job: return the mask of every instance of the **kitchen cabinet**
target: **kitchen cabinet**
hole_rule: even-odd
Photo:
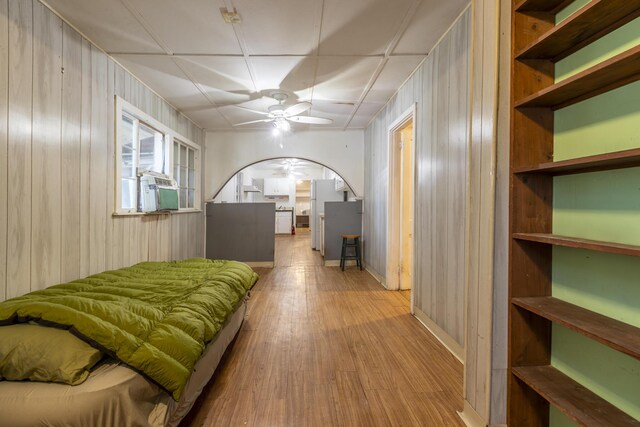
[[[285,178],[266,178],[264,184],[264,196],[277,197],[289,197],[289,179]]]
[[[293,210],[287,210],[285,211],[276,211],[275,224],[275,234],[291,234],[292,225],[293,217]]]

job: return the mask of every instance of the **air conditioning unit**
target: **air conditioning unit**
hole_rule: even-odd
[[[140,177],[140,192],[141,210],[146,213],[170,211],[179,209],[179,190],[176,182],[165,175],[149,173],[143,173]]]

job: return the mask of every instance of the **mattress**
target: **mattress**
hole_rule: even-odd
[[[226,322],[224,326],[207,346],[202,356],[196,364],[182,396],[179,401],[173,400],[169,394],[153,382],[119,362],[112,360],[100,364],[83,384],[75,386],[51,383],[0,381],[0,426],[24,427],[39,426],[66,426],[70,425],[88,427],[125,426],[177,426],[192,407],[196,399],[210,379],[222,356],[242,325],[246,309],[246,303],[242,302]]]

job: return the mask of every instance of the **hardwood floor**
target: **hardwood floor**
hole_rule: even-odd
[[[368,274],[352,267],[343,272],[336,267],[323,267],[319,252],[310,250],[308,235],[277,237],[276,242],[276,267],[272,269],[256,269],[261,278],[252,292],[248,314],[235,342],[182,426],[463,426],[456,412],[462,409],[462,366],[409,312],[408,301],[400,292],[388,292]]]

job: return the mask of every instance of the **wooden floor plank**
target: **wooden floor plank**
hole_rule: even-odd
[[[464,426],[456,412],[462,409],[462,365],[409,312],[409,293],[388,292],[366,272],[350,269],[344,272],[336,267],[324,267],[319,253],[311,249],[307,235],[277,236],[275,269],[257,268],[260,280],[252,291],[243,327],[192,411],[181,425],[186,426],[379,426]]]

